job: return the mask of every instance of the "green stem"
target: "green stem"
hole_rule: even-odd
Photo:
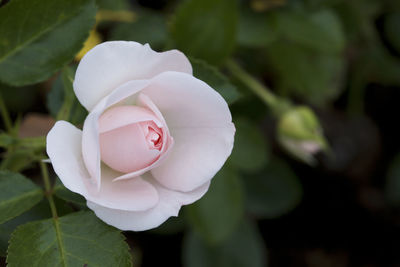
[[[43,180],[45,189],[45,193],[46,197],[48,200],[53,218],[56,219],[58,218],[57,212],[54,200],[52,195],[53,193],[52,187],[50,181],[46,164],[41,160],[39,162],[41,170]]]
[[[280,98],[273,93],[272,93],[270,89],[261,83],[256,79],[248,73],[240,66],[235,62],[233,60],[229,60],[225,65],[228,69],[234,76],[237,79],[245,85],[255,94],[277,115],[282,114],[282,112],[286,111],[290,105],[286,100]]]
[[[64,251],[64,247],[61,233],[60,224],[58,218],[58,216],[55,204],[53,197],[53,189],[51,185],[50,181],[46,164],[41,160],[39,162],[42,174],[42,176],[45,188],[45,194],[48,201],[49,202],[51,211],[57,239],[59,249],[62,263],[62,266],[66,267],[66,263]]]
[[[3,97],[0,93],[0,110],[1,114],[5,127],[7,131],[7,132],[11,133],[13,132],[13,128],[10,116],[6,106],[3,100]]]

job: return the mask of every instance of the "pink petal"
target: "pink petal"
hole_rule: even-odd
[[[136,106],[117,106],[119,107],[112,108],[106,111],[101,115],[99,123],[99,133],[103,133],[120,127],[139,122],[148,121],[154,121],[158,127],[162,127],[163,125],[153,113],[152,111]]]
[[[148,44],[144,45],[135,42],[127,41],[113,41],[109,42],[105,42],[96,46],[83,57],[77,69],[74,84],[74,90],[79,100],[84,107],[90,111],[104,97],[117,87],[131,80],[145,79],[149,79],[165,71],[174,71],[183,72],[191,74],[192,70],[190,63],[183,53],[176,50],[172,50],[160,53],[153,51]]]
[[[83,196],[89,201],[96,203],[105,207],[131,211],[140,211],[149,209],[155,206],[158,202],[158,194],[154,186],[140,177],[136,177],[130,180],[116,182],[112,182],[112,179],[119,175],[119,174],[107,168],[103,168],[103,182],[100,190],[98,193],[96,186],[92,183],[89,175],[83,163],[81,149],[82,132],[71,124],[64,121],[58,121],[49,133],[47,137],[47,153],[52,163],[54,170],[66,188]]]
[[[97,204],[90,201],[87,202],[88,207],[93,210],[98,217],[106,223],[122,230],[139,231],[148,230],[157,227],[164,222],[171,216],[177,216],[182,205],[187,205],[201,198],[207,191],[210,183],[208,182],[192,191],[183,193],[167,189],[150,178],[146,177],[148,181],[152,182],[158,192],[160,198],[158,204],[149,210],[137,212],[131,211],[125,211],[117,209],[111,209]]]
[[[101,183],[100,155],[99,134],[99,126],[98,124],[99,118],[105,109],[133,95],[143,89],[150,82],[145,80],[137,80],[128,82],[115,89],[111,94],[101,100],[89,114],[85,121],[83,128],[82,145],[82,152],[84,161],[87,169],[93,180],[97,185],[98,189],[100,189]]]
[[[165,161],[151,171],[156,180],[170,189],[184,191],[190,191],[210,180],[223,165],[232,150],[235,130],[227,103],[216,91],[203,82],[187,74],[175,72],[165,72],[152,79],[151,84],[141,91],[151,99],[164,116],[175,142],[174,147]]]
[[[157,117],[162,123],[164,125],[163,130],[164,130],[163,141],[164,145],[162,149],[160,158],[151,165],[138,171],[127,173],[123,175],[116,178],[115,181],[131,178],[142,174],[156,167],[168,156],[170,151],[174,144],[174,141],[170,134],[168,126],[164,118],[161,113],[149,97],[142,93],[140,93],[138,97],[138,104],[151,110]]]

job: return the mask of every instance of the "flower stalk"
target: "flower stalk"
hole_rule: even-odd
[[[53,194],[53,190],[51,185],[46,164],[41,160],[40,159],[39,163],[41,171],[45,189],[45,195],[49,203],[52,215],[53,218],[56,219],[58,218],[57,212],[54,200],[52,194]]]
[[[3,97],[0,92],[0,112],[4,123],[5,129],[6,127],[7,132],[11,133],[13,132],[13,128],[10,116],[6,106],[3,100]]]
[[[291,108],[291,104],[288,100],[280,98],[273,93],[268,87],[264,85],[248,73],[238,64],[232,60],[229,60],[225,65],[235,78],[242,83],[256,95],[270,108],[274,115],[278,117]]]

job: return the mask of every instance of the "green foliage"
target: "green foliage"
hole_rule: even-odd
[[[230,161],[233,165],[241,170],[248,172],[260,170],[262,168],[267,164],[268,156],[268,147],[266,141],[266,137],[262,134],[260,129],[250,121],[244,118],[234,119],[236,129],[235,138],[235,143],[232,154],[231,153]]]
[[[80,50],[83,44],[95,22],[94,18],[96,10],[93,0],[65,0],[61,1],[45,0],[14,0],[0,10],[0,80],[6,83],[17,86],[25,85],[39,82],[48,78],[56,71],[73,59],[74,55]]]
[[[314,13],[310,13],[299,11],[286,10],[281,12],[277,12],[274,17],[277,32],[280,38],[284,39],[297,44],[314,49],[317,51],[332,53],[337,53],[343,50],[345,43],[345,39],[340,20],[332,10],[327,9],[323,9]]]
[[[20,225],[27,223],[31,221],[47,219],[47,218],[51,217],[50,209],[49,209],[47,200],[43,199],[43,200],[29,210],[14,218],[0,225],[0,256],[6,256],[6,252],[8,247],[9,240],[13,231]]]
[[[218,92],[220,94],[221,94],[227,103],[230,104],[234,103],[235,101],[239,99],[240,95],[236,87],[230,82],[226,76],[225,76],[215,67],[206,63],[205,61],[194,59],[192,57],[191,61],[193,69],[193,75],[197,78],[205,82]]]
[[[228,166],[224,166],[213,179],[208,192],[204,197],[195,203],[187,207],[189,221],[194,230],[199,233],[204,240],[211,244],[216,244],[221,242],[225,239],[229,237],[236,228],[242,217],[244,205],[243,202],[243,190],[241,182],[236,172]]]
[[[316,52],[297,44],[284,41],[279,41],[269,46],[267,52],[268,59],[272,69],[277,75],[276,85],[281,92],[285,93],[289,93],[307,100],[314,104],[324,105],[329,101],[335,99],[340,94],[343,87],[342,83],[345,65],[343,58],[337,55]]]
[[[73,79],[75,71],[71,67],[66,67],[62,70],[61,74],[55,81],[50,92],[48,93],[47,98],[47,107],[50,112],[50,114],[58,120],[66,120],[72,122],[70,123],[79,124],[83,123],[87,115],[86,109],[80,104],[75,95],[73,89]]]
[[[167,27],[165,17],[159,13],[146,11],[133,23],[122,23],[115,26],[112,30],[110,36],[110,40],[129,40],[138,42],[144,44],[148,42],[153,49],[162,49],[166,42],[168,37],[167,32]]]
[[[183,257],[184,266],[191,267],[201,267],[205,266],[210,267],[259,267],[266,266],[265,250],[262,238],[255,225],[251,222],[245,221],[240,224],[232,235],[222,243],[214,246],[204,243],[196,234],[192,232],[187,235],[184,240]]]
[[[269,219],[278,217],[290,212],[293,209],[299,204],[302,198],[302,186],[296,175],[286,163],[278,159],[273,159],[263,171],[253,176],[247,176],[244,180],[246,191],[246,209],[252,214],[256,215],[257,217]]]
[[[32,165],[35,159],[35,155],[33,151],[29,151],[24,149],[17,149],[15,150],[9,151],[6,158],[0,163],[0,169],[6,169],[15,172],[19,172],[27,168]]]
[[[7,262],[9,267],[20,266],[102,266],[132,266],[129,248],[125,242],[122,234],[116,229],[106,225],[97,219],[92,212],[78,212],[59,218],[33,222],[20,226],[13,232],[8,250]]]
[[[99,9],[114,10],[123,10],[129,8],[129,1],[127,0],[96,0],[96,3]]]
[[[0,171],[0,191],[2,192],[0,195],[0,224],[9,220],[15,217],[28,210],[38,203],[43,197],[43,193],[41,189],[25,177],[17,173],[13,173],[8,171]]]
[[[7,85],[0,82],[0,93],[4,100],[5,104],[10,112],[23,112],[27,111],[31,109],[37,99],[37,89],[32,86],[16,87]]]
[[[80,207],[86,207],[86,202],[85,198],[78,194],[71,191],[64,187],[60,180],[58,179],[57,178],[56,183],[53,189],[56,196],[66,201],[76,205]]]
[[[259,48],[264,47],[270,44],[278,38],[272,19],[272,16],[268,16],[262,13],[258,13],[245,9],[241,11],[238,27],[237,40],[238,45],[245,47],[255,47]]]
[[[178,48],[189,55],[216,64],[223,62],[233,51],[235,44],[238,13],[237,0],[190,0],[183,3],[181,7],[177,10],[174,18],[172,22],[171,34]]]

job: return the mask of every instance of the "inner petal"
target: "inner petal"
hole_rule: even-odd
[[[100,134],[100,148],[101,160],[107,165],[113,169],[123,173],[128,173],[137,171],[147,167],[154,163],[160,157],[164,143],[163,142],[163,135],[164,131],[159,126],[163,127],[160,121],[159,122],[152,112],[143,107],[129,106],[118,106],[108,110],[100,117],[99,122]]]

